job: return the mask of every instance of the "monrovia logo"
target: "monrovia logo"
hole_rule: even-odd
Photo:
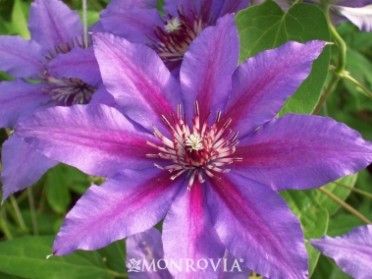
[[[132,259],[131,258],[127,264],[128,272],[140,272],[141,270],[141,264],[142,260],[137,260],[133,258]]]
[[[193,260],[195,259],[181,259],[173,260],[157,259],[159,260],[152,259],[151,261],[139,259],[132,258],[127,261],[128,272],[144,272],[146,271],[151,272],[168,269],[170,271],[174,271],[195,272],[201,270],[205,270],[211,267],[213,271],[232,272],[242,272],[241,263],[243,263],[243,259],[229,260],[225,258],[213,259],[213,258]]]

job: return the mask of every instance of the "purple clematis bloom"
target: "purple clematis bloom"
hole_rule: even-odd
[[[326,236],[321,239],[315,239],[311,240],[311,244],[321,252],[327,256],[331,257],[343,271],[349,274],[356,279],[366,279],[371,278],[372,270],[372,225],[368,225],[366,226],[357,227],[345,235],[333,238]]]
[[[226,251],[223,257],[214,261],[211,259],[203,259],[198,262],[193,262],[192,259],[181,259],[181,261],[171,261],[167,262],[164,258],[164,254],[161,236],[161,234],[156,228],[152,228],[144,232],[128,237],[126,241],[126,266],[127,266],[130,279],[142,278],[155,279],[169,279],[176,278],[168,271],[175,269],[187,270],[191,273],[197,270],[204,270],[210,265],[219,274],[218,279],[247,279],[250,273],[250,271],[245,268],[241,262]]]
[[[34,112],[48,107],[61,105],[66,106],[78,103],[83,104],[88,103],[94,94],[99,98],[103,99],[105,90],[102,84],[99,70],[92,47],[83,46],[83,27],[78,15],[59,0],[36,0],[30,7],[29,27],[32,39],[28,41],[18,36],[0,36],[0,68],[17,79],[13,81],[5,81],[0,83],[0,127],[14,127],[19,120],[28,116]],[[37,153],[22,140],[16,136],[12,136],[3,144],[2,155],[3,170],[1,175],[3,184],[3,200],[13,193],[35,183],[46,170],[54,166],[57,162]]]
[[[192,41],[208,26],[215,25],[218,19],[226,14],[236,12],[248,6],[249,0],[231,0],[227,1],[221,0],[164,0],[164,14],[162,17],[157,8],[157,0],[141,0],[137,1],[125,0],[113,0],[101,14],[100,23],[104,30],[125,38],[133,42],[144,43],[154,49],[170,69],[174,69],[177,74],[184,55]]]
[[[236,257],[243,259],[247,268],[270,278],[307,278],[307,258],[301,225],[275,190],[304,189],[320,186],[341,176],[359,171],[372,161],[372,145],[364,141],[357,132],[329,118],[303,115],[290,115],[275,119],[285,100],[293,94],[310,72],[313,60],[322,52],[325,42],[315,41],[305,43],[289,42],[278,48],[261,53],[238,66],[239,40],[233,16],[227,15],[219,20],[216,26],[207,28],[193,41],[185,55],[180,70],[179,80],[174,77],[154,51],[142,44],[133,44],[124,39],[106,34],[97,34],[94,38],[94,47],[105,87],[114,97],[121,111],[104,105],[90,105],[52,108],[36,114],[16,127],[16,133],[49,157],[77,167],[85,172],[110,178],[102,186],[92,186],[69,213],[54,243],[53,253],[57,255],[67,254],[77,249],[97,249],[117,240],[149,229],[165,217],[162,234],[165,259],[185,259],[222,258],[226,250]],[[180,278],[218,278],[211,268],[192,275],[181,272],[172,275]]]

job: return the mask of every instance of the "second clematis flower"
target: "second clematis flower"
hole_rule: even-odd
[[[133,42],[144,43],[154,49],[170,69],[177,75],[184,55],[192,41],[207,27],[215,25],[218,19],[226,14],[236,12],[248,6],[249,0],[231,0],[227,1],[221,0],[164,0],[163,15],[158,11],[158,0],[142,0],[138,1],[120,0],[113,0],[101,14],[100,24],[105,31],[121,36]]]
[[[100,248],[112,242],[149,229],[164,219],[162,233],[165,259],[221,259],[227,251],[236,258],[242,259],[247,268],[270,278],[307,278],[308,265],[303,233],[299,222],[276,191],[288,189],[304,189],[320,186],[341,176],[359,171],[372,161],[372,145],[364,141],[357,132],[329,118],[303,115],[287,115],[278,119],[275,118],[286,99],[292,95],[311,71],[312,63],[322,51],[325,42],[313,41],[306,43],[289,42],[278,48],[260,53],[238,66],[239,40],[233,16],[227,15],[219,20],[216,26],[206,28],[192,43],[185,55],[180,70],[179,79],[174,78],[157,54],[150,48],[107,34],[95,34],[94,47],[104,83],[108,91],[116,100],[119,110],[103,105],[93,105],[52,108],[37,114],[17,126],[16,133],[48,157],[73,165],[90,174],[110,177],[103,185],[91,187],[68,214],[54,243],[53,251],[54,255],[64,255],[79,249],[90,250]],[[210,268],[199,272],[178,271],[171,274],[176,278],[217,278],[218,274]]]
[[[78,14],[59,0],[35,0],[31,5],[30,10],[29,27],[31,35],[31,40],[26,40],[18,36],[0,36],[0,69],[13,76],[16,80],[0,82],[0,128],[13,128],[20,119],[26,118],[34,112],[53,106],[69,106],[73,104],[85,104],[94,99],[95,102],[110,101],[103,86],[97,62],[90,41],[84,42],[83,35],[83,27]],[[50,168],[56,165],[56,161],[49,159],[38,153],[17,136],[13,135],[2,145],[2,169],[1,176],[3,187],[2,200],[5,200],[8,196],[33,184]]]

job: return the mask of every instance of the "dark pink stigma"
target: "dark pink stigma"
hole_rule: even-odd
[[[172,15],[168,15],[168,20],[164,22],[164,26],[160,26],[156,27],[155,36],[158,40],[151,46],[159,55],[165,62],[173,62],[177,61],[182,60],[184,54],[187,50],[192,41],[199,35],[206,26],[200,18],[196,18],[190,19],[186,17],[179,12],[179,17],[173,17]]]
[[[161,166],[156,164],[156,167],[169,171],[171,174],[170,179],[174,180],[181,175],[185,173],[189,178],[188,188],[191,188],[196,178],[202,184],[205,180],[205,175],[213,177],[220,173],[228,172],[230,170],[226,166],[236,161],[241,161],[242,159],[233,156],[239,143],[237,139],[238,132],[233,133],[229,127],[232,120],[223,121],[221,118],[221,112],[219,112],[213,124],[208,124],[207,120],[201,122],[198,103],[195,104],[195,115],[192,122],[192,127],[189,127],[181,116],[181,110],[179,110],[178,115],[173,117],[173,125],[164,115],[162,118],[169,128],[171,135],[169,138],[163,135],[158,129],[154,128],[154,135],[161,140],[162,145],[157,145],[148,141],[149,145],[157,149],[157,154],[148,154],[147,157],[157,158],[169,161],[168,165]]]

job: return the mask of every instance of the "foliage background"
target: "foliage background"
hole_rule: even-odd
[[[78,251],[69,256],[45,258],[50,254],[53,240],[67,212],[90,184],[99,182],[96,178],[88,176],[73,168],[63,165],[58,165],[42,177],[36,185],[9,198],[0,208],[0,278],[18,279],[22,278],[43,279],[126,278],[124,241],[120,241],[98,251],[90,252]],[[310,77],[301,87],[294,97],[289,100],[281,113],[315,113],[329,116],[350,126],[362,133],[365,139],[372,140],[372,102],[371,95],[372,83],[372,33],[362,32],[350,23],[344,23],[336,29],[347,44],[346,76],[341,76],[334,70],[340,63],[340,50],[337,44],[328,47],[316,62]],[[286,191],[281,194],[300,219],[307,239],[320,237],[326,234],[333,236],[345,233],[354,227],[365,223],[345,208],[344,201],[368,219],[372,221],[372,168],[356,175],[343,178],[324,187],[333,199],[326,195],[324,190]],[[299,3],[292,7],[288,12],[284,12],[272,1],[267,1],[262,5],[252,7],[239,13],[236,18],[241,38],[241,61],[265,49],[276,47],[289,40],[304,41],[315,39],[321,39],[332,42],[333,38],[326,16],[317,6]],[[0,0],[0,35],[19,35],[29,39],[27,22],[30,0]],[[349,278],[330,260],[322,256],[308,245],[309,250],[311,278]],[[99,13],[110,0],[88,0],[88,23],[93,24],[99,17]],[[69,0],[64,2],[81,13],[81,0]],[[3,128],[0,132],[0,145],[4,142],[12,131]],[[329,91],[324,103],[319,104],[320,96]],[[0,73],[0,80],[12,79],[4,73]],[[339,198],[338,202],[334,202],[334,197]]]

